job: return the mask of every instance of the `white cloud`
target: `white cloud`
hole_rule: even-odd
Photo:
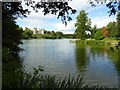
[[[85,9],[90,7],[90,3],[89,5],[88,0],[73,0],[67,3],[71,6],[71,7],[76,9],[79,10]]]
[[[17,21],[22,22],[22,25],[19,25],[24,28],[24,27],[28,27],[28,28],[32,29],[36,27],[37,28],[44,28],[45,27],[53,25],[51,24],[53,23],[48,22],[41,18],[33,18],[35,19],[31,18],[26,18],[22,19],[18,19]],[[18,22],[18,24],[19,24],[19,23]],[[24,24],[23,25],[23,23],[24,23]]]
[[[92,26],[97,25],[98,28],[100,28],[107,25],[109,22],[116,21],[115,17],[103,16],[101,17],[96,17],[92,19],[91,18],[92,24]]]
[[[57,31],[62,31],[64,33],[70,33],[68,32],[74,33],[75,27],[74,29],[75,20],[72,21],[68,22],[67,21],[67,26],[64,26],[66,25],[62,23],[58,23],[54,24],[54,28],[55,27]]]
[[[50,14],[45,16],[43,12],[42,11],[43,9],[38,10],[37,14],[33,9],[32,7],[25,5],[25,2],[23,0],[22,5],[24,9],[26,9],[30,10],[31,11],[29,16],[28,14],[28,18],[34,18],[32,17],[39,18],[50,18],[48,19],[52,18],[55,18],[57,16]],[[38,0],[36,0],[36,1],[37,1]]]
[[[32,11],[30,15],[28,17],[32,18],[36,17],[34,18],[40,18],[44,19],[45,18],[50,19],[58,17],[56,16],[51,14],[45,15],[43,14],[42,10],[38,10],[40,11],[36,13],[35,11]]]

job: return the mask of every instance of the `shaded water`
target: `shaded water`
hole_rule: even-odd
[[[92,84],[97,84],[109,86],[114,86],[118,87],[118,74],[120,71],[120,62],[118,58],[119,58],[118,52],[117,50],[113,52],[109,50],[109,48],[108,47],[100,46],[90,46],[82,45],[78,43],[77,44],[73,43],[70,43],[70,39],[62,39],[48,40],[50,39],[44,40],[36,40],[32,39],[34,40],[23,40],[23,42],[24,44],[19,47],[22,47],[25,51],[21,53],[20,54],[20,55],[23,59],[23,66],[25,66],[25,70],[29,71],[27,72],[32,72],[33,68],[34,67],[43,66],[45,67],[45,71],[44,73],[52,74],[56,74],[59,76],[63,77],[69,74],[75,75],[81,73],[83,74],[85,79],[87,83]]]

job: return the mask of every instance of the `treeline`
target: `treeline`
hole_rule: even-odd
[[[91,19],[89,19],[87,15],[89,15],[83,10],[81,11],[80,12],[78,16],[77,16],[75,25],[76,31],[75,29],[75,34],[78,40],[79,39],[84,40],[89,38],[90,39],[102,40],[106,38],[108,38],[118,40],[120,39],[120,12],[118,12],[116,20],[116,22],[110,22],[105,26],[101,28],[97,28],[97,26],[91,27]]]
[[[76,38],[75,35],[76,34],[63,34],[63,33],[59,31],[55,32],[53,31],[49,31],[45,30],[44,33],[45,34],[33,34],[33,31],[28,28],[25,28],[25,29],[22,34],[22,39],[57,39],[68,38],[72,38],[70,39],[75,38]]]
[[[118,27],[117,22],[109,22],[107,25],[102,28],[98,28],[95,26],[91,29],[91,33],[90,37],[91,39],[102,40],[106,38],[117,40],[119,40],[120,39]]]
[[[61,39],[63,37],[63,33],[62,32],[58,32],[50,31],[45,30],[44,33],[45,34],[33,34],[33,38],[36,39]]]

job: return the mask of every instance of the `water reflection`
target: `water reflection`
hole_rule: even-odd
[[[120,50],[117,50],[113,52],[111,51],[108,52],[108,56],[114,65],[116,71],[117,71],[120,77]]]
[[[83,72],[84,72],[84,75],[86,79],[87,83],[95,84],[95,83],[105,86],[103,85],[108,86],[114,87],[112,86],[116,85],[114,86],[118,87],[118,73],[120,69],[119,67],[118,60],[118,51],[113,52],[111,51],[110,51],[109,47],[101,46],[89,45],[85,45],[77,43],[76,45],[75,54],[76,60],[75,58],[76,64],[76,68],[77,66],[78,71]]]
[[[69,73],[73,74],[77,73],[77,74],[81,73],[81,72],[85,74],[85,76],[86,80],[90,83],[99,83],[103,85],[107,85],[111,86],[119,84],[118,83],[118,72],[120,75],[120,60],[117,58],[120,58],[120,56],[118,53],[118,52],[120,53],[120,51],[117,51],[112,52],[109,47],[101,46],[89,45],[91,46],[80,44],[81,43],[74,44],[76,43],[70,43],[70,40],[62,39],[64,40],[24,40],[24,43],[21,47],[25,49],[25,52],[22,52],[21,55],[23,58],[23,65],[27,71],[31,71],[33,68],[41,65],[41,66],[45,66],[45,71],[49,73],[50,74],[58,74],[61,76],[68,75]]]
[[[81,71],[79,72],[83,71],[81,72],[85,71],[85,69],[87,65],[89,62],[89,57],[87,55],[86,51],[86,47],[84,45],[77,43],[75,49],[75,57],[76,65],[78,69],[79,70]]]
[[[100,57],[102,61],[103,59],[104,61],[105,62],[109,62],[110,63],[111,62],[118,74],[120,74],[120,50],[115,50],[114,52],[110,50],[109,46],[104,46],[100,45],[102,46],[94,45],[90,45],[84,46],[86,45],[81,45],[81,46],[77,44],[76,47],[77,47],[76,52],[77,50],[76,54],[84,52],[83,53],[83,54],[85,57],[83,58],[87,58],[88,61],[86,62],[89,62],[89,60],[95,60],[93,61],[97,60],[97,62]],[[81,47],[81,50],[77,51],[80,47]],[[79,57],[80,54],[76,56],[77,57]],[[89,51],[88,49],[89,47]],[[81,57],[83,57],[82,55]]]

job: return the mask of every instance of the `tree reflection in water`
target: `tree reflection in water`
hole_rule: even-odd
[[[83,44],[77,43],[76,44],[75,52],[76,58],[75,56],[76,64],[76,65],[78,69],[80,72],[84,72],[88,63],[89,63],[89,58],[87,57],[86,48]]]

